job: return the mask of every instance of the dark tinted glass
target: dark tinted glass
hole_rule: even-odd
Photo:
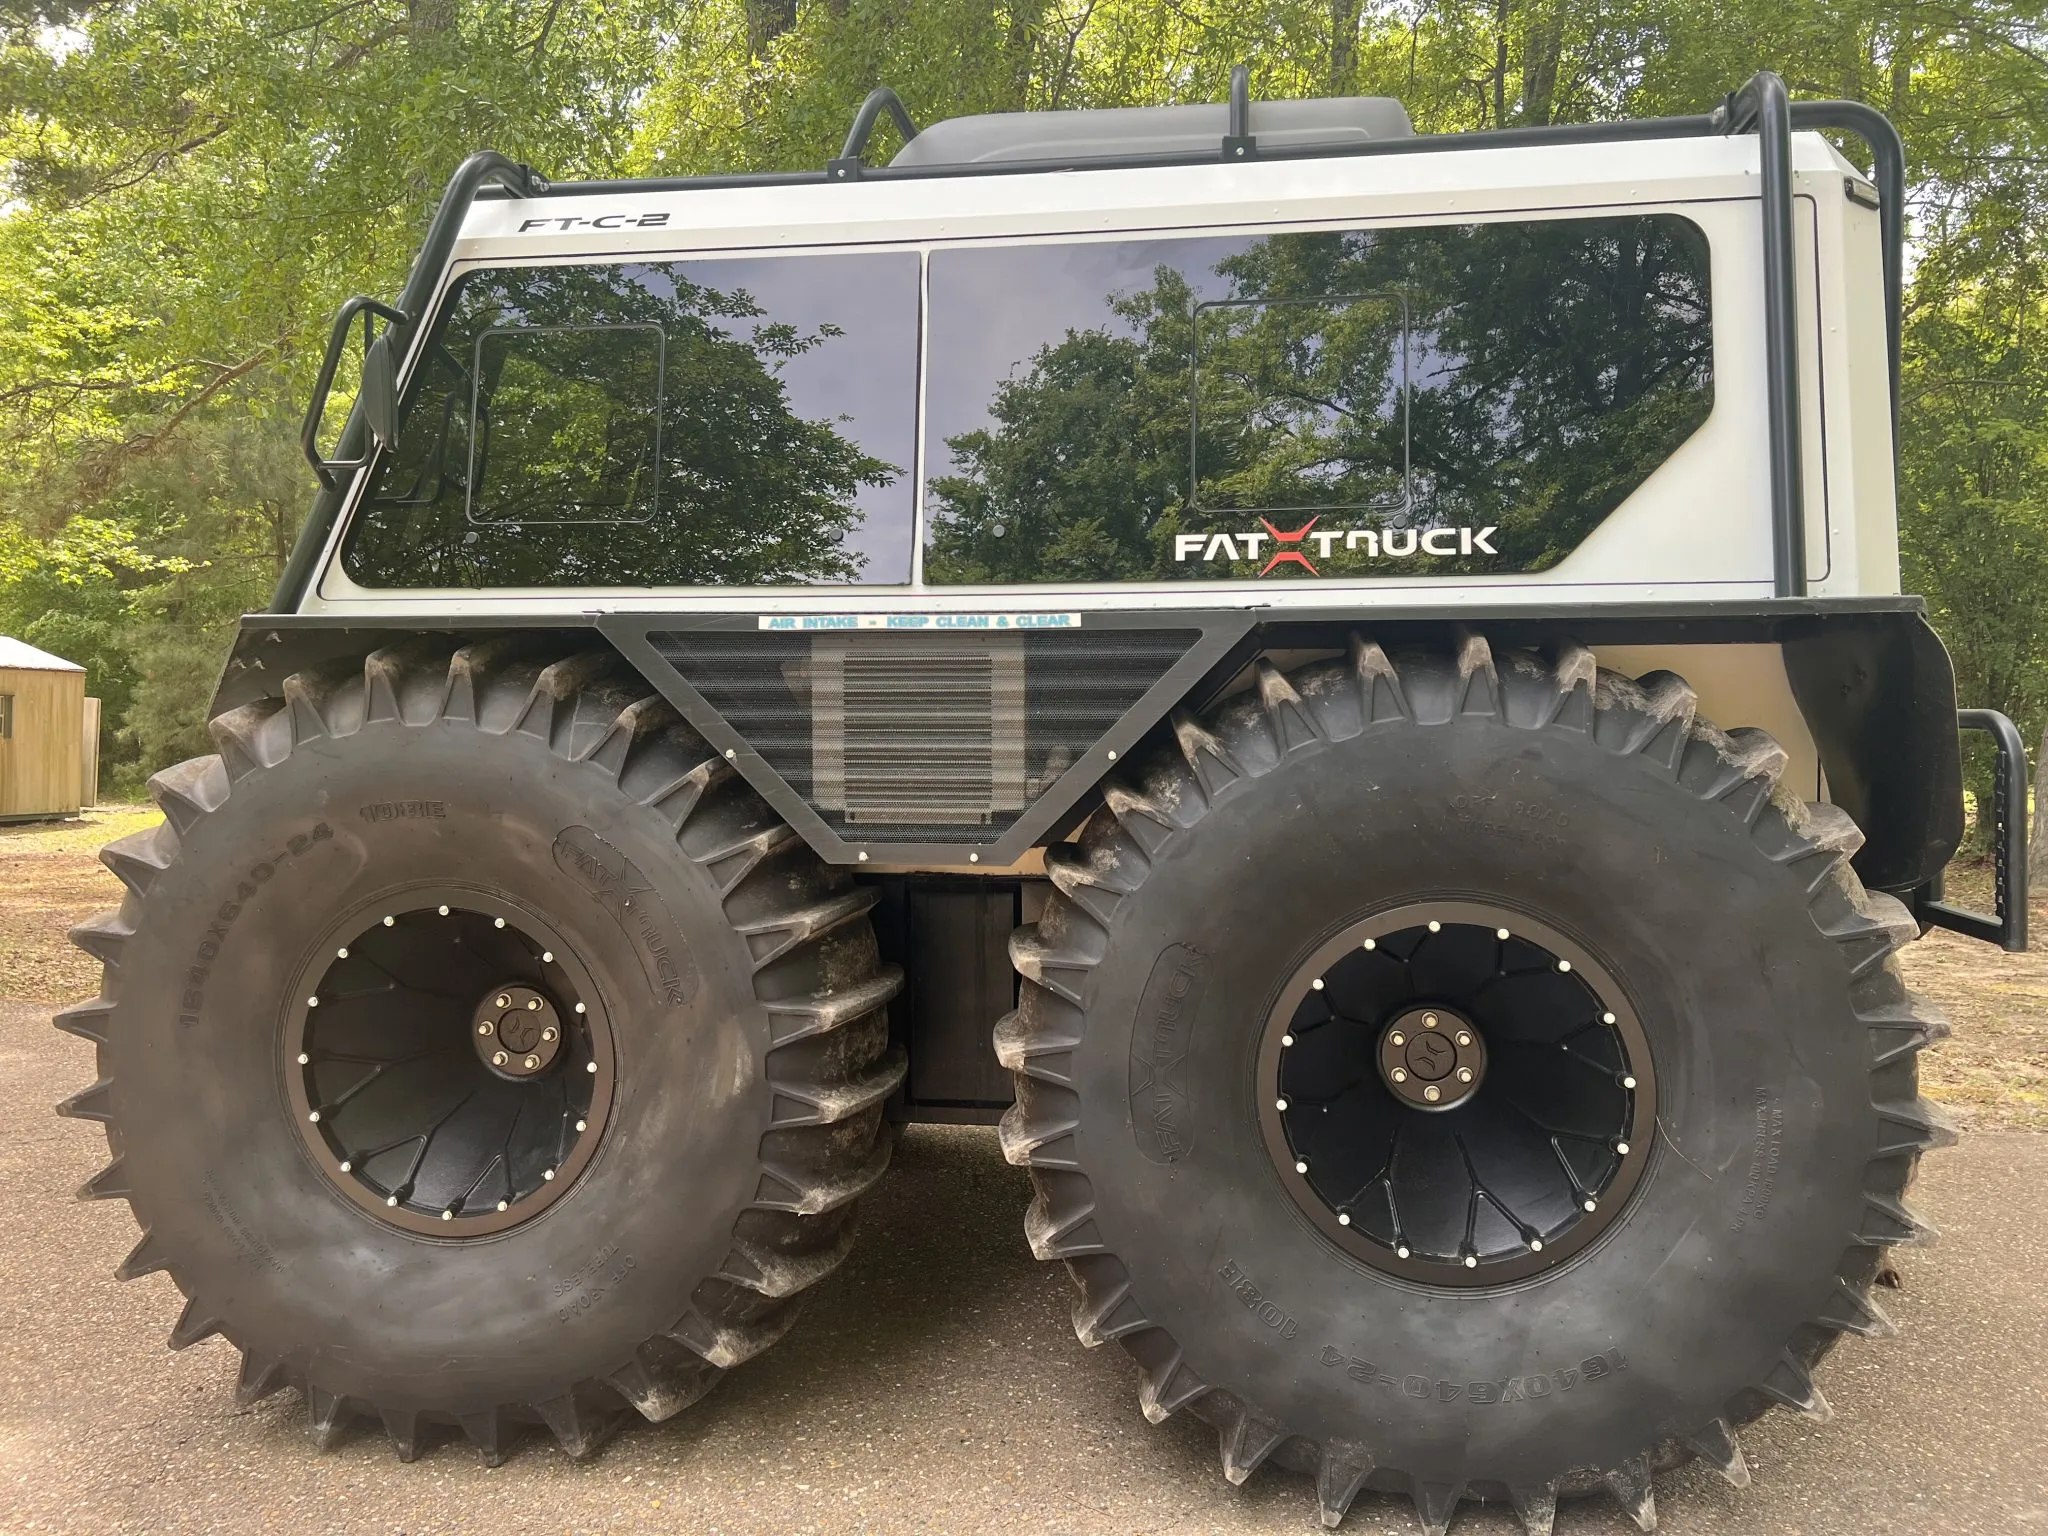
[[[919,258],[904,252],[493,269],[462,278],[405,402],[398,445],[385,461],[344,548],[344,569],[364,585],[426,587],[717,585],[908,581],[912,546]]]
[[[1536,571],[1561,561],[1709,416],[1713,398],[1708,242],[1695,224],[1674,214],[1404,229],[973,248],[934,252],[929,269],[927,579],[958,583]]]

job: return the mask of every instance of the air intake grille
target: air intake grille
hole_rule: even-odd
[[[1198,640],[1198,630],[1106,630],[959,634],[656,632],[647,639],[826,823],[850,841],[992,843],[1135,704]]]

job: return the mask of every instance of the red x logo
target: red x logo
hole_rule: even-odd
[[[1299,546],[1319,519],[1318,515],[1294,532],[1282,532],[1262,517],[1261,522],[1275,541],[1277,551],[1258,574],[1263,577],[1284,562],[1298,564],[1308,570],[1311,575],[1320,575],[1316,568],[1299,548],[1279,549],[1281,545]]]

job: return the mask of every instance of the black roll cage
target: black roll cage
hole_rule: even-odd
[[[530,167],[489,149],[467,157],[448,183],[395,307],[373,306],[389,320],[388,344],[397,359],[408,354],[469,209],[478,200],[603,194],[1186,166],[1261,160],[1366,157],[1461,150],[1756,134],[1760,142],[1766,345],[1775,593],[1783,599],[1807,595],[1790,136],[1797,129],[1832,129],[1856,134],[1870,148],[1879,199],[1894,451],[1896,457],[1899,413],[1904,176],[1903,144],[1893,124],[1874,108],[1852,101],[1792,102],[1780,76],[1761,71],[1709,113],[1623,122],[1534,126],[1322,146],[1259,146],[1250,133],[1246,71],[1233,70],[1228,130],[1216,150],[916,166],[866,166],[862,161],[873,127],[886,112],[907,142],[918,128],[894,91],[879,87],[862,103],[841,153],[820,170],[689,177],[551,182]],[[321,458],[314,441],[351,318],[373,304],[358,297],[345,306],[332,334],[302,434],[307,455],[323,484],[279,580],[269,611],[290,614],[302,603],[356,472],[375,458],[361,407],[352,410],[332,459]]]

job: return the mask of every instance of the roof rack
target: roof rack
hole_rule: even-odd
[[[1253,160],[1274,161],[1756,134],[1760,145],[1775,593],[1782,598],[1804,596],[1807,587],[1801,451],[1790,135],[1799,128],[1852,132],[1870,147],[1879,198],[1895,461],[1899,414],[1904,175],[1903,145],[1895,127],[1874,108],[1852,101],[1792,102],[1780,76],[1761,71],[1709,113],[1619,122],[1543,125],[1444,135],[1351,137],[1336,141],[1262,142],[1252,135],[1247,69],[1234,68],[1225,131],[1213,146],[1118,153],[1068,153],[1036,158],[937,159],[868,167],[861,160],[876,121],[887,111],[909,145],[923,137],[895,91],[880,87],[863,102],[840,154],[822,170],[550,183],[534,170],[488,150],[469,157],[451,179],[396,307],[405,318],[392,322],[385,338],[398,357],[405,356],[470,205],[489,197],[529,198],[952,177],[1177,167]],[[290,612],[303,598],[354,474],[323,485],[278,583],[270,611]],[[372,458],[361,407],[352,412],[329,470]],[[346,338],[345,322],[330,339],[328,376]]]

